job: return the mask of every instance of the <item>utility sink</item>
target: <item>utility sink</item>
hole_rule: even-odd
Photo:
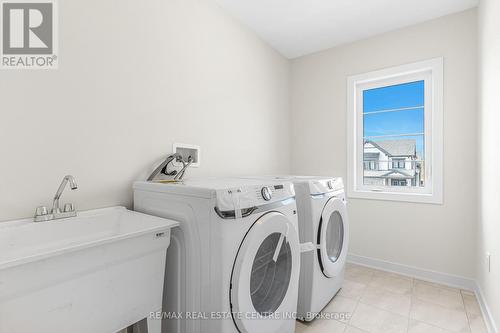
[[[123,206],[79,212],[77,217],[43,222],[34,222],[30,219],[0,223],[0,333],[38,333],[71,332],[114,333],[148,316],[150,312],[161,310],[166,251],[170,242],[170,228],[177,226],[177,222],[127,210]]]

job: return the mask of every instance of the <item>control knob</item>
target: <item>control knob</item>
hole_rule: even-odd
[[[271,200],[272,196],[272,193],[270,188],[268,187],[263,187],[261,190],[261,194],[263,199],[266,201],[267,201]]]

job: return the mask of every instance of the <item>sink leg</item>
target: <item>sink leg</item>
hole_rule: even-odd
[[[161,319],[148,317],[145,321],[146,321],[147,325],[147,333],[161,333],[161,327],[162,321]],[[161,313],[161,309],[157,311]]]
[[[145,319],[143,319],[136,324],[137,328],[137,333],[151,333],[148,330],[147,320]]]
[[[129,326],[125,331],[125,333],[161,333],[161,326],[162,320],[148,317],[149,318],[145,318],[138,322],[133,325]]]

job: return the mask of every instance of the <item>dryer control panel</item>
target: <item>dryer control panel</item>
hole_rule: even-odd
[[[325,178],[323,179],[318,179],[312,180],[309,182],[310,192],[312,194],[323,194],[331,192],[339,191],[343,191],[344,187],[342,178]]]

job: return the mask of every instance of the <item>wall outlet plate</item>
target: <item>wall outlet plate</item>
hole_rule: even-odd
[[[190,156],[194,159],[193,163],[189,166],[192,167],[199,167],[200,165],[200,146],[189,144],[179,143],[175,143],[174,142],[172,151],[179,154],[183,157],[184,161],[187,161]],[[173,165],[178,167],[182,167],[182,163],[174,160]]]

